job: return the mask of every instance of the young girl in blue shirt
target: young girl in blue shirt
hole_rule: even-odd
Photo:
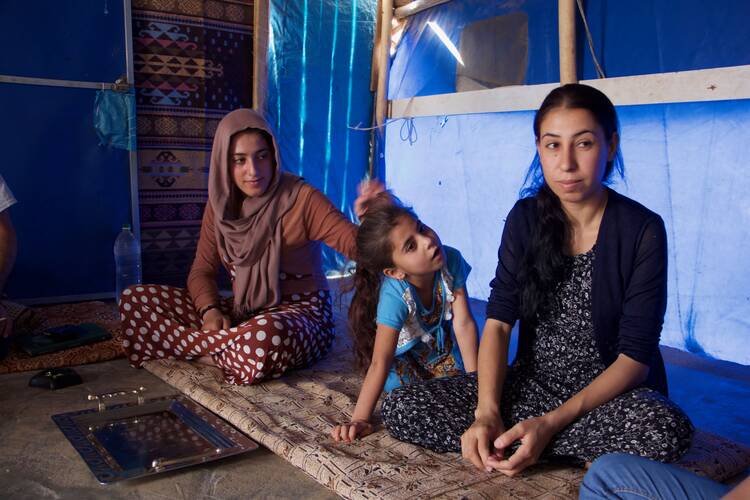
[[[351,421],[335,426],[330,433],[334,440],[349,442],[372,432],[371,416],[382,391],[390,392],[394,388],[417,381],[475,371],[477,366],[477,328],[468,304],[465,283],[471,269],[458,250],[442,245],[437,234],[419,220],[412,210],[398,203],[384,192],[368,207],[357,233],[357,269],[354,280],[355,291],[349,311],[350,330],[354,339],[355,359],[358,368],[367,371]]]

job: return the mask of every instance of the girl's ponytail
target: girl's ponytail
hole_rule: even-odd
[[[354,342],[355,368],[361,371],[366,371],[370,363],[373,350],[376,330],[376,325],[375,321],[382,278],[380,273],[374,272],[362,266],[358,266],[354,278],[354,294],[348,311],[349,326]]]

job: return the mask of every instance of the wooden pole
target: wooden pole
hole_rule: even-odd
[[[374,35],[374,39],[371,66],[371,72],[370,91],[375,92],[377,91],[379,67],[379,57],[378,59],[381,35],[381,31],[382,16],[380,15],[382,8],[382,0],[378,0],[376,10],[377,8],[376,25]]]
[[[254,5],[253,40],[253,106],[256,111],[265,116],[265,109],[267,93],[268,69],[267,64],[269,36],[269,0],[255,0]]]
[[[407,2],[396,0],[395,5],[396,8],[394,12],[394,16],[399,19],[412,16],[422,11],[438,5],[446,3],[451,0],[416,0],[409,2]]]
[[[560,84],[577,83],[576,60],[576,49],[575,6],[576,0],[558,0],[559,32],[559,50]]]
[[[382,0],[380,13],[381,21],[380,43],[377,48],[378,52],[378,81],[376,99],[376,124],[380,133],[382,134],[382,128],[386,120],[388,102],[387,97],[387,85],[388,81],[391,34],[391,26],[393,14],[393,0]]]

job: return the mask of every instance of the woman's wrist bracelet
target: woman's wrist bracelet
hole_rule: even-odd
[[[214,304],[210,304],[201,309],[199,312],[201,319],[203,319],[205,315],[209,310],[214,309],[220,309],[220,305],[215,303]]]

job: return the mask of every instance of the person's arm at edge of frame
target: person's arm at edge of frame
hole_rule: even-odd
[[[331,432],[331,437],[336,441],[351,442],[358,437],[363,437],[371,433],[373,429],[370,419],[385,384],[395,354],[399,333],[396,329],[378,323],[372,357],[358,397],[356,405],[350,423],[335,425]]]
[[[724,496],[723,495],[722,500],[741,500],[750,498],[750,477],[747,477],[740,483],[732,489]]]
[[[466,373],[475,372],[477,369],[478,343],[478,335],[476,323],[469,306],[465,287],[454,290],[453,317],[452,324],[463,362]]]
[[[8,210],[0,211],[0,296],[3,293],[7,279],[12,269],[16,259],[17,253],[17,236]]]

